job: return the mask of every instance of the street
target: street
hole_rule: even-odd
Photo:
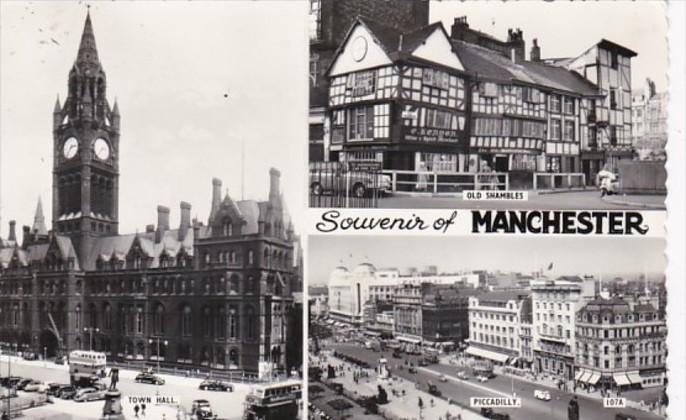
[[[203,391],[198,389],[200,379],[160,375],[167,382],[161,386],[134,382],[136,372],[120,370],[120,380],[117,386],[122,395],[122,407],[128,418],[134,418],[133,407],[127,400],[127,396],[155,396],[158,391],[161,396],[172,396],[177,398],[185,412],[190,413],[192,401],[198,399],[205,399],[209,401],[214,412],[220,419],[242,419],[244,399],[250,389],[250,385],[234,384],[234,392]],[[64,413],[72,415],[76,419],[90,419],[99,418],[102,413],[103,401],[84,402],[80,403],[72,400],[62,400],[58,398],[54,398],[55,403],[25,411],[26,418],[38,418],[48,413]],[[29,362],[13,358],[11,369],[11,375],[26,377],[48,382],[69,383],[69,375],[65,365],[56,365],[52,362],[34,361]],[[177,407],[148,407],[145,419],[156,420],[161,419],[164,412],[166,420],[176,419]],[[1,356],[0,367],[0,376],[6,376],[8,367],[7,356]],[[106,384],[110,385],[107,379]]]
[[[608,210],[624,209],[643,210],[665,209],[664,202],[665,196],[659,195],[631,196],[633,197],[611,196],[604,200],[595,189],[584,191],[541,194],[534,192],[529,192],[527,201],[467,201],[457,197],[397,195],[379,199],[379,208],[443,208],[466,209],[538,209],[542,210],[563,209]]]
[[[567,420],[567,407],[572,395],[553,388],[547,388],[500,374],[484,383],[475,382],[474,377],[464,381],[456,377],[458,369],[452,366],[437,364],[417,368],[417,373],[409,373],[407,367],[398,370],[397,366],[410,359],[417,367],[417,357],[404,354],[402,359],[392,358],[392,351],[376,352],[355,344],[334,344],[332,349],[368,363],[375,368],[380,358],[386,358],[392,374],[414,382],[426,391],[429,381],[437,385],[445,398],[449,398],[463,406],[469,406],[469,397],[510,397],[513,391],[522,399],[522,407],[515,409],[496,409],[496,411],[509,413],[512,419],[532,420],[547,419]],[[607,409],[602,407],[602,401],[578,395],[581,419],[604,420],[614,420],[617,413],[631,414],[634,418],[644,420],[660,420],[660,416],[632,409]],[[551,393],[551,401],[547,402],[533,398],[534,389],[545,389]],[[448,382],[439,382],[437,376],[442,373],[446,376]]]

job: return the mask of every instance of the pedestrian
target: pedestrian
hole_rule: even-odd
[[[140,407],[137,403],[134,407],[135,417],[138,418],[139,418],[139,415]]]
[[[141,406],[141,415],[144,416],[146,415],[145,410],[146,410],[146,406],[145,403],[142,403]]]

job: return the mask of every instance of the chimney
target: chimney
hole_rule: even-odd
[[[507,43],[510,48],[510,51],[514,50],[514,58],[513,62],[525,61],[525,43],[523,37],[523,33],[521,29],[517,28],[516,30],[508,29],[508,36]]]
[[[153,224],[148,224],[147,226],[146,224],[145,232],[147,233],[151,233],[155,232],[155,225]]]
[[[271,168],[269,174],[270,172],[270,187],[269,198],[271,202],[273,198],[274,199],[278,199],[280,195],[279,186],[280,171],[275,168]]]
[[[540,48],[537,41],[537,38],[534,38],[532,42],[533,42],[533,45],[530,51],[530,61],[532,61],[536,62],[540,61]]]
[[[158,219],[156,235],[156,241],[158,244],[161,240],[165,231],[169,230],[169,212],[170,214],[169,208],[164,206],[158,205],[157,210],[158,215]]]
[[[31,227],[25,225],[22,227],[23,233],[22,243],[21,247],[25,249],[34,241],[35,237],[31,233]]]
[[[465,35],[469,30],[469,25],[467,21],[467,16],[462,16],[460,17],[456,17],[453,24],[451,28],[451,33],[450,38],[458,40],[464,40]]]
[[[180,204],[180,215],[181,213],[180,222],[178,237],[179,241],[183,241],[186,237],[188,230],[191,226],[191,204],[183,201]]]
[[[9,223],[9,232],[8,241],[12,241],[16,242],[16,230],[15,232],[16,221],[14,220],[10,220]]]
[[[222,181],[217,178],[212,178],[212,196],[211,211],[209,219],[208,224],[212,224],[213,220],[221,202],[221,193]]]

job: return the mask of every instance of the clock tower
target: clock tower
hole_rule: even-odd
[[[118,234],[118,179],[119,133],[120,119],[117,103],[111,108],[106,97],[106,75],[99,61],[91,20],[88,12],[77,55],[68,77],[68,94],[63,106],[57,98],[53,114],[53,195],[52,216],[53,232],[70,236],[82,261],[96,237]]]

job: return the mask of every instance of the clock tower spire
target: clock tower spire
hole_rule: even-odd
[[[53,112],[53,189],[52,222],[55,233],[70,235],[81,260],[94,241],[94,237],[118,234],[118,195],[119,111],[111,108],[106,96],[106,75],[99,59],[91,17],[88,10],[76,58],[68,76],[68,93],[62,107],[57,100]]]

